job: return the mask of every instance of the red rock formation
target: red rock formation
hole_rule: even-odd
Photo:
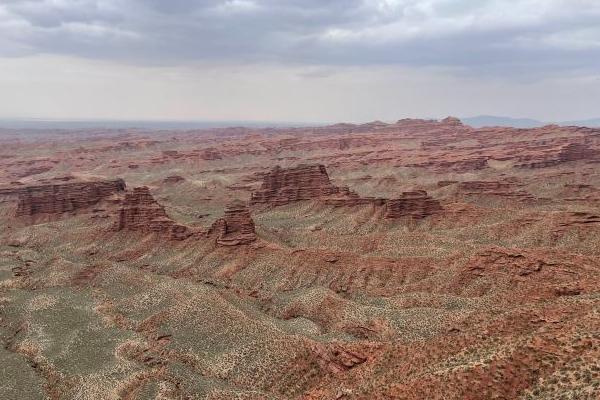
[[[575,142],[571,142],[557,147],[556,145],[552,147],[548,146],[540,145],[529,154],[519,158],[519,163],[516,167],[525,168],[542,168],[555,166],[567,162],[586,160],[594,160],[599,154],[598,150],[589,147],[586,143]]]
[[[434,214],[442,210],[441,204],[436,200],[430,197],[426,191],[419,190],[421,191],[404,192],[399,198],[386,200],[385,205],[384,217],[388,219],[393,219],[405,217],[411,217],[415,219],[422,219]]]
[[[323,204],[330,205],[336,207],[348,207],[364,205],[383,206],[387,200],[382,198],[368,197],[362,197],[347,187],[340,187],[338,193],[321,199]]]
[[[33,216],[41,214],[58,214],[77,211],[91,206],[116,193],[121,192],[125,189],[125,182],[121,179],[114,180],[81,182],[74,182],[55,184],[20,187],[15,189],[14,193],[18,195],[17,216]]]
[[[176,184],[185,181],[185,178],[182,177],[178,175],[173,175],[175,176],[169,176],[165,178],[164,177],[163,183],[168,184]]]
[[[528,200],[535,200],[535,197],[529,193],[521,189],[519,183],[512,181],[466,181],[464,182],[460,182],[458,186],[459,192],[463,195],[482,195],[497,196],[511,198],[515,198],[523,201]]]
[[[568,212],[563,215],[559,222],[557,230],[563,230],[564,228],[578,226],[583,226],[600,225],[600,214],[596,214],[588,212]]]
[[[422,162],[406,164],[408,166],[415,167],[428,168],[430,167],[438,171],[468,172],[471,171],[484,169],[488,167],[488,157],[482,156],[467,156],[467,157],[459,155],[452,156],[448,155],[449,156],[443,156],[438,158],[428,159]],[[423,150],[428,150],[427,146],[424,146]]]
[[[126,193],[125,198],[120,209],[117,230],[127,230],[166,235],[175,240],[182,240],[187,238],[192,234],[189,229],[185,226],[177,224],[166,214],[164,207],[157,203],[147,187],[136,187],[132,192]]]
[[[458,181],[452,180],[441,180],[443,181],[438,181],[437,186],[440,188],[452,185],[458,183]]]
[[[214,148],[208,148],[206,149],[200,153],[200,158],[207,161],[218,160],[222,159],[222,156],[220,152]]]
[[[15,174],[15,177],[20,178],[28,177],[29,176],[41,174],[49,171],[53,169],[53,166],[45,166],[41,165],[43,166],[35,166],[21,172],[22,173]]]
[[[349,207],[361,205],[372,205],[376,207],[384,207],[385,218],[394,219],[408,216],[417,219],[424,218],[437,212],[442,209],[440,203],[432,198],[425,191],[405,192],[399,199],[387,199],[371,197],[362,197],[347,187],[338,187],[332,184],[324,165],[301,165],[295,168],[283,169],[278,166],[265,176],[260,190],[252,194],[251,204],[260,204],[264,203],[276,205],[281,205],[300,200],[318,200],[327,205],[338,207]]]
[[[514,302],[524,298],[550,298],[563,295],[575,295],[592,289],[597,276],[597,259],[548,249],[547,251],[540,250],[512,249],[497,247],[492,247],[482,250],[473,255],[466,264],[451,285],[455,291],[468,296],[480,296],[493,291],[510,302]]]
[[[300,165],[296,167],[285,169],[278,166],[265,176],[263,183],[259,191],[253,193],[250,202],[252,204],[259,204],[264,203],[276,205],[281,205],[296,201],[316,199],[338,193],[339,189],[331,183],[325,166],[320,165]]]
[[[587,144],[583,143],[570,143],[562,147],[562,148],[558,155],[559,162],[565,162],[583,160],[593,158],[599,154],[596,150],[590,148]]]
[[[448,116],[440,121],[440,123],[447,125],[460,127],[463,126],[462,121],[458,118],[450,116]]]
[[[317,362],[321,369],[333,374],[338,374],[349,370],[367,361],[368,357],[363,352],[346,349],[342,345],[335,343],[326,345],[314,343],[311,347],[312,352],[316,357]]]
[[[164,157],[173,158],[180,158],[181,156],[181,155],[178,151],[174,150],[166,150],[161,152]]]
[[[248,208],[246,205],[239,203],[233,203],[226,208],[224,217],[216,221],[208,232],[208,236],[215,236],[218,244],[226,246],[230,246],[248,244],[254,242],[256,239],[255,226]]]

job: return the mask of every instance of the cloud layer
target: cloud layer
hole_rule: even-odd
[[[239,64],[262,63],[278,63],[294,65],[333,66],[397,65],[438,67],[468,74],[490,75],[517,79],[559,74],[589,74],[600,69],[600,2],[595,0],[287,0],[5,0],[0,5],[0,56],[8,57],[41,54],[53,54],[124,62],[147,65],[184,65],[191,62]]]

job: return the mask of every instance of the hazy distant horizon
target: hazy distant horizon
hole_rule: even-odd
[[[237,120],[225,121],[203,120],[121,120],[99,119],[60,119],[38,118],[0,118],[0,129],[136,129],[159,130],[185,130],[219,128],[239,127],[258,128],[285,128],[319,126],[324,126],[339,123],[353,123],[358,124],[371,122],[376,120],[362,121],[315,121],[311,122],[277,121],[247,121]],[[458,117],[462,122],[475,128],[487,126],[506,126],[518,128],[529,128],[542,126],[550,124],[586,126],[595,127],[600,126],[600,118],[591,118],[574,121],[542,121],[530,118],[487,115],[478,115],[467,117]],[[393,123],[400,119],[407,118],[431,120],[429,119],[440,120],[446,117],[402,116],[393,120],[377,120],[387,123]]]
[[[15,129],[21,128],[44,129],[73,129],[96,128],[119,129],[131,128],[150,129],[200,129],[230,127],[259,127],[263,128],[274,127],[286,127],[318,125],[328,124],[323,122],[308,123],[277,121],[243,121],[239,120],[223,121],[199,120],[125,120],[103,119],[59,119],[37,118],[0,118],[0,128]]]

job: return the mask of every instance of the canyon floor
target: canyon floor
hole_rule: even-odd
[[[552,126],[530,129],[472,128],[451,117],[440,121],[402,120],[395,123],[342,124],[313,128],[233,128],[183,131],[105,130],[0,130],[0,399],[190,399],[297,400],[438,399],[600,399],[600,129]]]

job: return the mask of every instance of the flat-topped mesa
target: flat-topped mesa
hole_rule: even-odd
[[[420,190],[418,191],[404,192],[399,198],[393,199],[389,199],[385,201],[384,218],[389,219],[394,219],[406,217],[410,217],[416,219],[422,219],[439,212],[442,210],[441,204],[436,200],[430,197],[426,191]]]
[[[18,201],[16,215],[21,216],[53,215],[78,211],[94,205],[106,198],[125,190],[125,182],[121,179],[114,180],[103,180],[83,182],[71,182],[55,184],[49,184],[20,187],[14,191],[18,196]]]
[[[266,204],[281,205],[296,201],[317,199],[338,193],[340,189],[331,183],[325,166],[320,164],[315,164],[311,165],[299,165],[295,167],[284,169],[278,166],[269,172],[264,178],[263,183],[260,189],[252,194],[250,204]]]
[[[234,202],[226,208],[224,217],[218,220],[213,224],[208,233],[208,237],[216,237],[217,244],[228,246],[242,245],[251,243],[256,240],[255,225],[248,208],[245,204],[238,202]]]
[[[186,239],[192,234],[186,226],[176,224],[166,213],[164,207],[159,204],[154,198],[150,192],[148,187],[135,187],[132,192],[126,193],[121,209],[119,211],[119,217],[116,230],[127,230],[168,235],[171,239],[180,240]]]

